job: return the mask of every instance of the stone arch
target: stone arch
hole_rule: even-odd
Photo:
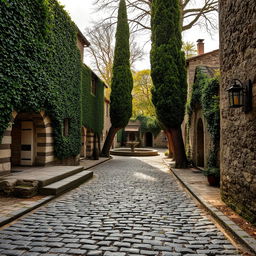
[[[204,167],[204,154],[205,156],[204,147],[205,142],[204,139],[204,127],[203,123],[202,118],[199,118],[197,122],[196,145],[196,156],[197,154],[196,161],[196,165],[200,167]]]
[[[44,111],[36,113],[34,112],[18,113],[14,111],[12,114],[12,118],[10,122],[8,127],[5,132],[0,146],[0,176],[11,171],[11,165],[44,165],[54,160],[54,150],[53,131],[50,118],[46,115]],[[22,157],[25,160],[21,160]]]
[[[145,135],[145,146],[148,147],[153,147],[153,136],[151,132],[146,132]]]

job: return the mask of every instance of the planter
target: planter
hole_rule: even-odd
[[[220,178],[215,176],[216,175],[208,175],[207,177],[209,185],[211,186],[218,187],[220,186]]]

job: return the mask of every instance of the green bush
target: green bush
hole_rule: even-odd
[[[218,168],[214,168],[210,167],[212,168],[207,168],[207,169],[203,171],[203,174],[206,176],[213,176],[217,178],[220,178],[220,169]]]
[[[141,122],[141,126],[140,128],[142,133],[150,132],[155,136],[156,136],[160,133],[161,129],[160,125],[156,117],[152,116],[145,116],[141,115],[135,118]]]

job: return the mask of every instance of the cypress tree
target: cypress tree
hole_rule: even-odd
[[[118,17],[116,35],[116,42],[114,56],[113,69],[113,73],[111,85],[110,106],[110,116],[112,125],[109,131],[102,150],[101,155],[104,156],[109,156],[109,153],[114,137],[118,130],[126,126],[127,125],[132,114],[132,97],[131,93],[133,84],[132,74],[130,68],[130,60],[129,37],[129,27],[127,17],[127,13],[125,0],[120,0],[118,13]]]
[[[184,118],[187,86],[186,81],[185,56],[181,50],[182,44],[181,33],[179,1],[177,0],[154,0],[152,4],[152,21],[151,19],[152,35],[151,64],[151,73],[154,86],[152,90],[152,101],[155,106],[158,119],[163,124],[168,135],[169,144],[169,148],[173,148],[177,168],[186,167],[187,162],[184,145],[181,132],[181,124]]]

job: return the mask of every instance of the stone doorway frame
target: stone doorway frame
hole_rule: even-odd
[[[11,172],[12,152],[12,128],[15,121],[19,118],[26,120],[33,120],[35,131],[34,149],[35,153],[34,160],[34,165],[39,166],[43,166],[55,160],[54,153],[54,147],[53,130],[50,118],[46,115],[45,111],[41,111],[37,113],[33,112],[29,113],[18,113],[14,110],[9,125],[4,134],[2,141],[0,145],[0,176],[7,174]]]

